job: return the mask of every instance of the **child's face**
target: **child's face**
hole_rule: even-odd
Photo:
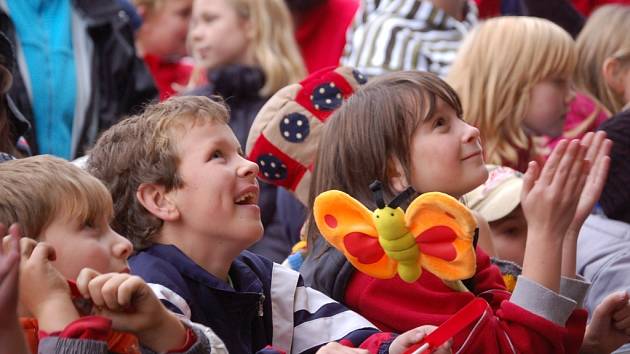
[[[75,219],[64,217],[57,217],[43,231],[39,238],[40,241],[44,241],[51,245],[56,251],[56,259],[53,264],[56,268],[66,279],[75,280],[81,269],[88,267],[101,273],[116,272],[129,272],[127,261],[132,251],[132,244],[125,238],[113,231],[105,219],[95,226],[88,226]]]
[[[221,123],[204,123],[189,128],[182,136],[178,145],[180,158],[179,173],[183,181],[183,187],[169,192],[169,196],[175,204],[180,215],[180,221],[186,233],[212,240],[213,247],[224,244],[234,246],[241,250],[247,248],[262,236],[263,228],[260,217],[260,210],[258,206],[259,188],[257,180],[258,166],[243,157],[239,142],[228,125]]]
[[[544,135],[555,137],[562,135],[565,120],[569,104],[575,95],[570,82],[565,79],[557,78],[555,79],[546,79],[534,85],[530,94],[530,100],[526,115],[523,124],[532,134],[537,136]]]
[[[417,191],[423,192],[438,191],[459,197],[480,185],[487,179],[488,173],[484,165],[483,154],[480,141],[480,135],[478,129],[469,125],[457,117],[455,111],[443,101],[438,99],[437,109],[433,117],[421,123],[412,135],[410,147],[411,155],[411,186]]]
[[[164,57],[170,56],[181,57],[187,55],[186,40],[188,31],[193,0],[168,0],[162,2],[161,6],[152,12],[145,15],[143,19],[143,24],[140,31],[143,48],[146,53]]]
[[[229,64],[235,64],[254,65],[250,52],[251,27],[250,22],[241,18],[227,0],[195,0],[193,8],[189,38],[194,58],[199,61],[202,66],[209,70],[213,70]]]
[[[492,242],[499,258],[504,260],[508,260],[516,263],[522,265],[525,249],[527,237],[527,223],[521,207],[520,206],[503,218],[489,223],[492,233]]]

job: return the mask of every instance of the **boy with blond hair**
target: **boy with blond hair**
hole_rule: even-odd
[[[19,283],[19,312],[22,317],[22,326],[32,352],[49,353],[60,351],[78,353],[138,353],[142,351],[200,353],[210,353],[210,343],[201,329],[191,329],[163,306],[144,281],[138,277],[130,275],[127,260],[132,251],[131,243],[111,229],[112,205],[111,196],[100,181],[66,161],[50,156],[38,156],[0,163],[0,225],[19,224],[27,237],[20,238]],[[10,235],[3,242],[5,250],[13,249],[11,238],[21,234],[17,225],[12,225]],[[5,234],[4,226],[0,226],[0,231]]]
[[[168,308],[195,321],[212,328],[232,353],[253,353],[272,345],[272,350],[299,353],[314,352],[323,346],[322,352],[350,350],[333,341],[347,346],[394,353],[399,353],[418,340],[429,330],[425,327],[420,327],[395,338],[391,333],[381,333],[365,319],[324,295],[305,286],[300,274],[245,250],[262,236],[263,231],[257,202],[259,193],[257,165],[245,158],[237,140],[227,124],[228,113],[224,105],[203,97],[188,96],[173,98],[147,108],[143,114],[124,120],[104,133],[91,152],[87,169],[104,182],[115,199],[113,228],[129,236],[138,253],[130,259],[132,271],[149,283]]]

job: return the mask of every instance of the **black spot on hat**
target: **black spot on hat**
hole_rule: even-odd
[[[356,81],[361,85],[365,84],[367,82],[367,78],[364,74],[359,71],[355,69],[354,69],[352,73]]]
[[[341,92],[335,85],[332,81],[329,83],[323,84],[316,87],[313,91],[311,98],[313,105],[315,109],[325,111],[329,111],[333,110],[337,108],[342,104],[343,96]]]
[[[261,174],[265,179],[272,180],[281,180],[287,178],[287,167],[280,159],[270,154],[260,156],[257,160],[257,164],[259,165]]]
[[[283,138],[290,142],[299,143],[305,140],[308,136],[310,132],[309,122],[306,116],[302,114],[298,113],[290,113],[281,120],[280,125],[280,130]]]

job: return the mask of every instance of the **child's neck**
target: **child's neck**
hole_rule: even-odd
[[[223,240],[214,240],[204,235],[197,234],[193,231],[184,229],[175,225],[165,223],[162,228],[161,235],[156,238],[156,242],[162,244],[171,244],[177,247],[197,264],[209,273],[222,280],[227,282],[229,269],[235,258],[241,253],[243,249],[236,246]]]

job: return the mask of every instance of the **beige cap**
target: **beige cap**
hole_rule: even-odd
[[[469,208],[476,211],[489,222],[498,220],[506,216],[514,210],[520,203],[520,199],[523,183],[523,174],[508,167],[492,165],[485,165],[489,173],[489,177],[485,183],[464,196],[464,200]]]

